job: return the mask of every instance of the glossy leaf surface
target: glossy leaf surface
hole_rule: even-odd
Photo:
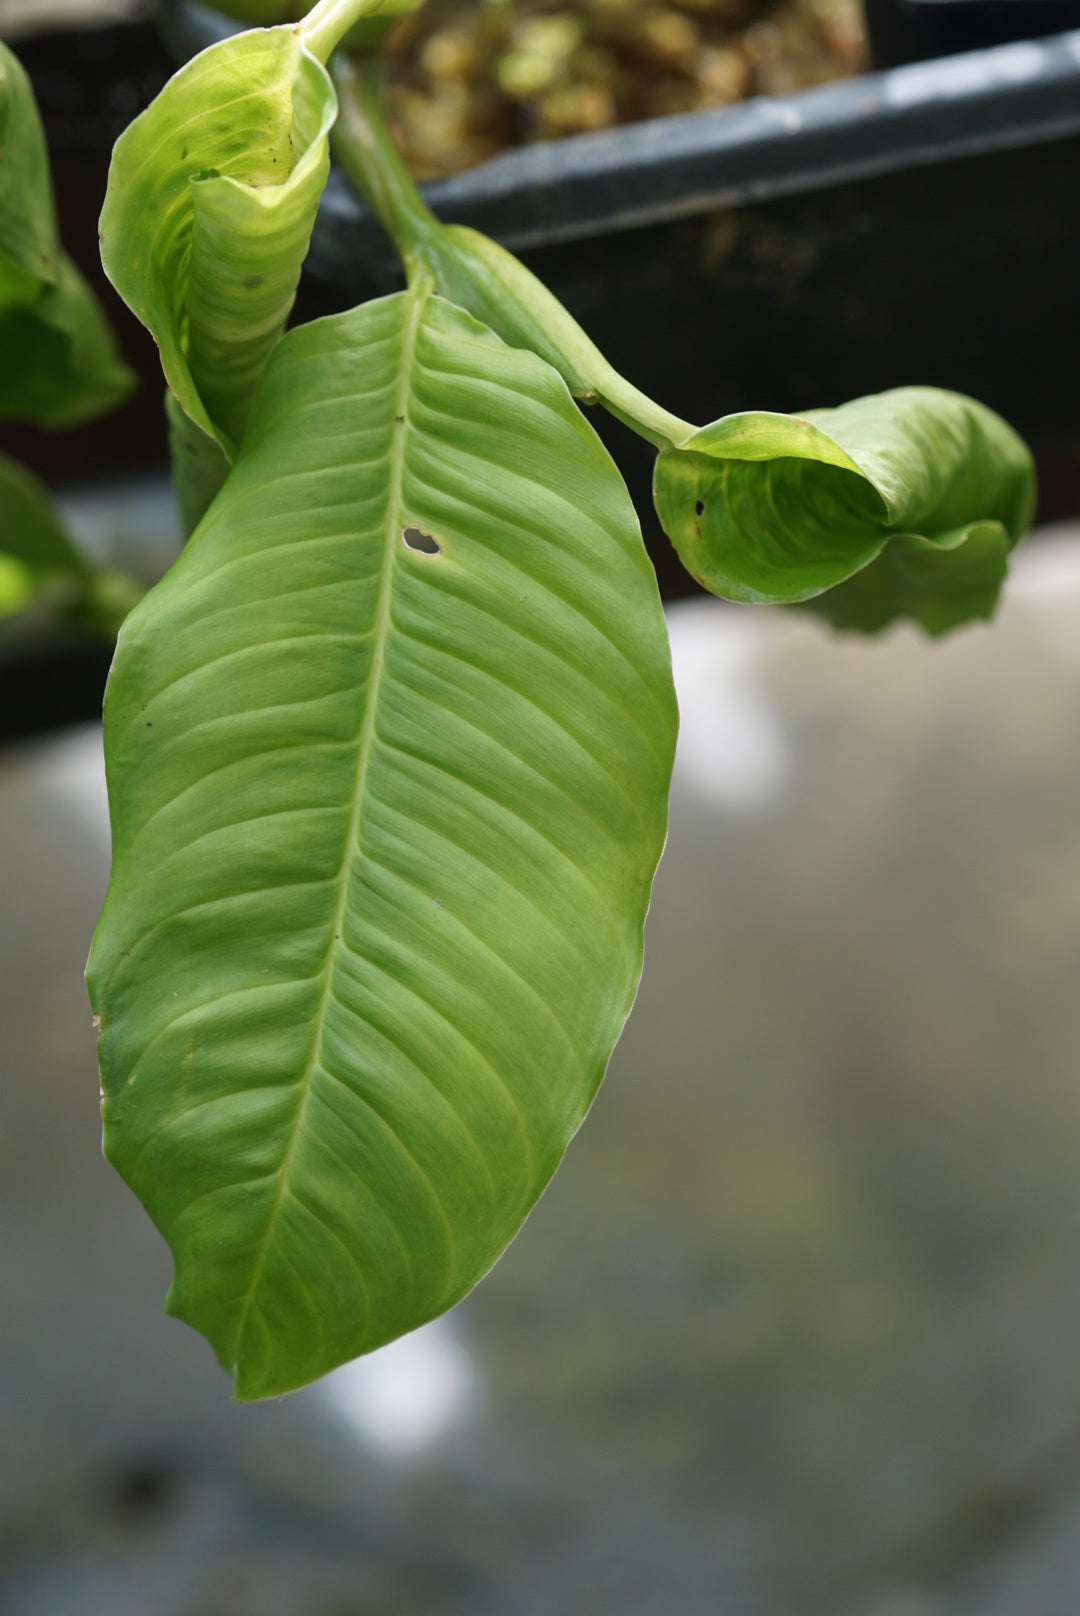
[[[1002,419],[975,400],[931,388],[905,388],[797,417],[758,412],[727,417],[704,428],[657,460],[653,491],[659,516],[685,565],[706,588],[733,600],[758,603],[806,601],[861,573],[881,556],[884,564],[858,597],[851,591],[847,626],[875,627],[904,610],[933,627],[943,615],[933,603],[940,592],[953,609],[966,597],[983,616],[1003,577],[1004,556],[1031,520],[1034,502],[1032,458],[1025,445]],[[886,561],[886,547],[899,542],[903,553]]]
[[[13,54],[0,43],[0,418],[20,417],[51,426],[71,425],[118,404],[132,389],[135,379],[120,357],[98,300],[60,247],[43,129],[27,76]]]
[[[286,326],[329,165],[328,134],[337,109],[330,77],[289,26],[239,34],[209,48],[185,66],[116,143],[101,222],[103,263],[117,290],[156,338],[169,387],[193,422],[232,456],[242,436],[258,376]]]
[[[656,585],[621,478],[554,372],[439,298],[414,290],[290,333],[267,365],[238,464],[175,568],[131,616],[122,634],[107,694],[105,727],[115,871],[87,974],[101,1029],[106,1150],[171,1243],[177,1265],[168,1308],[205,1332],[245,1398],[281,1393],[423,1322],[458,1301],[496,1260],[546,1183],[591,1101],[636,990],[644,913],[664,834],[676,719],[666,636]]]

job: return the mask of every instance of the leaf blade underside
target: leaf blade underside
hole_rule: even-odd
[[[657,589],[621,479],[554,373],[532,355],[512,351],[444,300],[409,291],[291,333],[271,358],[235,471],[176,568],[127,622],[106,698],[106,746],[114,831],[114,878],[87,972],[101,1035],[106,1150],[171,1243],[177,1267],[169,1308],[208,1335],[244,1399],[284,1392],[434,1316],[465,1294],[497,1258],[542,1190],[592,1099],[637,987],[644,911],[663,840],[676,715]],[[408,546],[414,532],[438,544],[433,554]]]

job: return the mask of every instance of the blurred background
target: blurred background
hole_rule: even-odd
[[[97,711],[108,649],[24,622],[0,634],[0,1012],[6,1032],[0,1096],[0,1616],[812,1616],[1073,1616],[1080,1607],[1080,814],[1080,426],[1075,415],[1076,125],[1052,135],[610,235],[534,246],[535,261],[634,378],[688,414],[682,394],[787,409],[915,379],[980,392],[1033,438],[1043,478],[1041,527],[1019,552],[998,619],[934,644],[903,628],[874,643],[834,637],[810,618],[677,597],[658,539],[682,719],[668,846],[656,883],[640,998],[590,1118],[525,1228],[491,1276],[447,1318],[281,1402],[237,1408],[203,1340],[160,1313],[171,1261],[139,1207],[100,1155],[94,1039],[80,974],[109,869]],[[171,71],[169,48],[147,12],[118,0],[0,0],[0,31],[31,69],[50,133],[65,240],[96,283],[94,236],[110,142]],[[116,328],[146,380],[139,399],[108,420],[60,437],[5,428],[1,444],[47,477],[83,547],[154,577],[178,548],[151,345],[113,300]],[[842,39],[847,72],[870,63],[858,11],[754,4],[744,14],[696,5],[623,8],[603,44],[590,11],[564,61],[593,48],[621,67],[649,17],[679,15],[697,28],[693,59],[725,49],[749,63],[746,91],[798,93],[834,72],[819,53],[801,81],[761,78],[739,30]],[[566,6],[527,5],[520,24],[496,15],[484,71],[507,106],[535,68],[498,68],[511,55],[551,57]],[[469,55],[404,35],[397,93],[438,101]],[[715,308],[693,355],[687,335],[638,344],[610,310],[623,295],[663,325],[674,289],[682,303]],[[304,286],[302,313],[340,306],[349,288],[326,276]],[[527,142],[543,124],[535,90],[513,116]],[[464,9],[436,13],[432,40],[468,31]]]

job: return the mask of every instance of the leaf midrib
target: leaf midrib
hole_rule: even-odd
[[[341,950],[351,874],[359,842],[369,764],[375,736],[376,718],[391,620],[391,604],[398,549],[398,531],[409,416],[408,407],[419,327],[430,290],[425,287],[416,289],[402,347],[394,399],[388,491],[379,593],[373,631],[374,636],[363,722],[358,739],[358,753],[350,817],[338,884],[339,888],[309,1058],[301,1079],[297,1110],[279,1170],[277,1188],[236,1329],[232,1358],[234,1368],[238,1362],[240,1347],[260,1281],[276,1220],[288,1181],[290,1165],[321,1056],[327,1014],[331,1000],[336,961]]]

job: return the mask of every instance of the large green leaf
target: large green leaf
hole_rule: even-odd
[[[100,1031],[106,1150],[171,1243],[177,1267],[168,1307],[208,1335],[243,1399],[281,1393],[425,1321],[456,1302],[497,1259],[543,1188],[590,1103],[636,990],[648,893],[664,835],[676,717],[662,611],[635,517],[616,470],[553,370],[421,287],[291,332],[267,365],[238,463],[179,562],[124,626],[106,697],[105,735],[114,842],[114,876],[87,973]]]
[[[13,54],[0,43],[0,419],[18,416],[51,426],[70,425],[116,405],[133,389],[134,376],[119,356],[109,326],[93,293],[60,247],[43,129],[27,76]]]
[[[991,607],[1004,572],[1004,556],[1032,519],[1034,480],[1030,453],[1012,429],[988,408],[966,397],[932,388],[904,388],[796,417],[757,412],[722,418],[659,456],[653,485],[657,509],[667,533],[690,572],[711,591],[736,601],[804,602],[852,578],[882,557],[873,584],[848,594],[847,626],[875,627],[903,610],[942,628],[939,594],[955,609],[966,596],[979,616]],[[899,545],[903,555],[886,558],[891,546]]]
[[[119,293],[155,336],[170,389],[193,422],[232,456],[241,440],[258,376],[286,326],[329,165],[328,135],[337,109],[330,77],[291,27],[241,33],[209,48],[184,67],[116,143],[101,222],[103,264]]]

